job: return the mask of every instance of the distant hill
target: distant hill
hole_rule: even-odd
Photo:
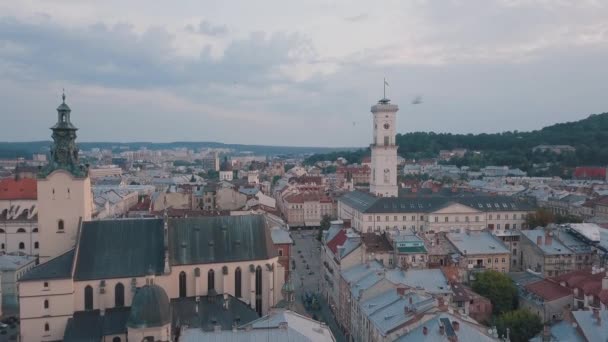
[[[578,121],[555,124],[538,130],[527,132],[513,131],[489,134],[461,134],[422,132],[416,132],[397,135],[396,140],[399,147],[398,152],[401,156],[408,158],[419,158],[436,157],[440,150],[450,150],[456,148],[465,148],[471,151],[481,151],[482,155],[469,153],[463,158],[450,160],[451,164],[479,167],[487,165],[510,165],[528,171],[533,170],[533,164],[548,163],[558,164],[565,167],[572,167],[578,165],[608,165],[608,113],[590,115],[584,119]],[[366,149],[349,153],[332,153],[324,155],[314,155],[307,159],[307,163],[313,163],[317,161],[336,156],[342,156],[352,162],[358,162],[367,153]],[[543,144],[560,145],[570,145],[576,148],[576,152],[558,155],[548,152],[532,152],[532,147]]]
[[[326,153],[332,151],[343,151],[354,150],[354,148],[336,148],[314,147],[269,146],[264,145],[227,144],[216,142],[177,142],[161,143],[139,142],[120,143],[116,142],[82,142],[77,144],[81,150],[90,150],[91,148],[110,149],[116,152],[128,150],[137,150],[144,147],[150,150],[155,150],[179,148],[186,148],[196,150],[202,148],[220,148],[233,149],[236,153],[245,152],[251,152],[256,155],[267,155],[271,156],[280,155],[308,155],[318,153]],[[20,157],[31,159],[33,153],[48,153],[51,141],[34,141],[32,142],[0,142],[0,159],[11,159]]]

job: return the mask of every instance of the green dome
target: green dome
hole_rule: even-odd
[[[134,296],[128,321],[127,322],[127,326],[131,328],[138,328],[159,327],[167,324],[171,322],[171,313],[169,299],[164,289],[156,285],[145,285],[137,290]]]

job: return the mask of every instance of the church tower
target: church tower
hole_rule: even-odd
[[[398,196],[397,174],[397,147],[395,142],[396,132],[396,113],[398,110],[398,106],[390,103],[386,96],[375,105],[370,108],[373,115],[373,141],[371,145],[371,165],[372,171],[370,183],[370,192],[375,195],[381,197],[394,197]]]
[[[75,141],[77,128],[72,124],[70,118],[71,110],[65,102],[65,94],[62,94],[62,103],[57,107],[57,123],[51,128],[53,141],[50,151],[49,164],[40,171],[37,182],[38,200],[38,222],[40,238],[40,261],[44,262],[69,250],[75,246],[80,221],[87,221],[91,219],[92,205],[91,185],[87,168],[79,164],[78,157],[78,149]]]

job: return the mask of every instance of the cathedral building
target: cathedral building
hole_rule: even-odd
[[[175,218],[91,220],[91,188],[86,167],[79,165],[75,126],[70,122],[70,109],[64,101],[58,108],[58,123],[52,127],[53,141],[50,164],[40,172],[38,183],[38,222],[41,240],[41,264],[27,272],[19,281],[21,341],[175,341],[177,335],[186,327],[205,330],[228,329],[237,324],[245,324],[266,313],[282,299],[281,289],[285,281],[284,270],[271,239],[270,224],[260,215]]]

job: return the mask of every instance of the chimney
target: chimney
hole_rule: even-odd
[[[453,328],[455,331],[459,331],[459,322],[457,321],[453,321],[452,324]]]
[[[413,304],[413,299],[411,295],[409,298],[409,304]]]
[[[537,245],[540,245],[538,246],[542,245],[542,236],[537,236]]]
[[[595,308],[593,310],[593,317],[596,319],[600,318],[600,316],[599,309]]]
[[[428,328],[425,326],[423,326],[423,335],[426,335],[424,336],[428,335]]]
[[[551,245],[552,243],[552,232],[551,234],[550,232],[546,234],[545,239],[545,245]]]

